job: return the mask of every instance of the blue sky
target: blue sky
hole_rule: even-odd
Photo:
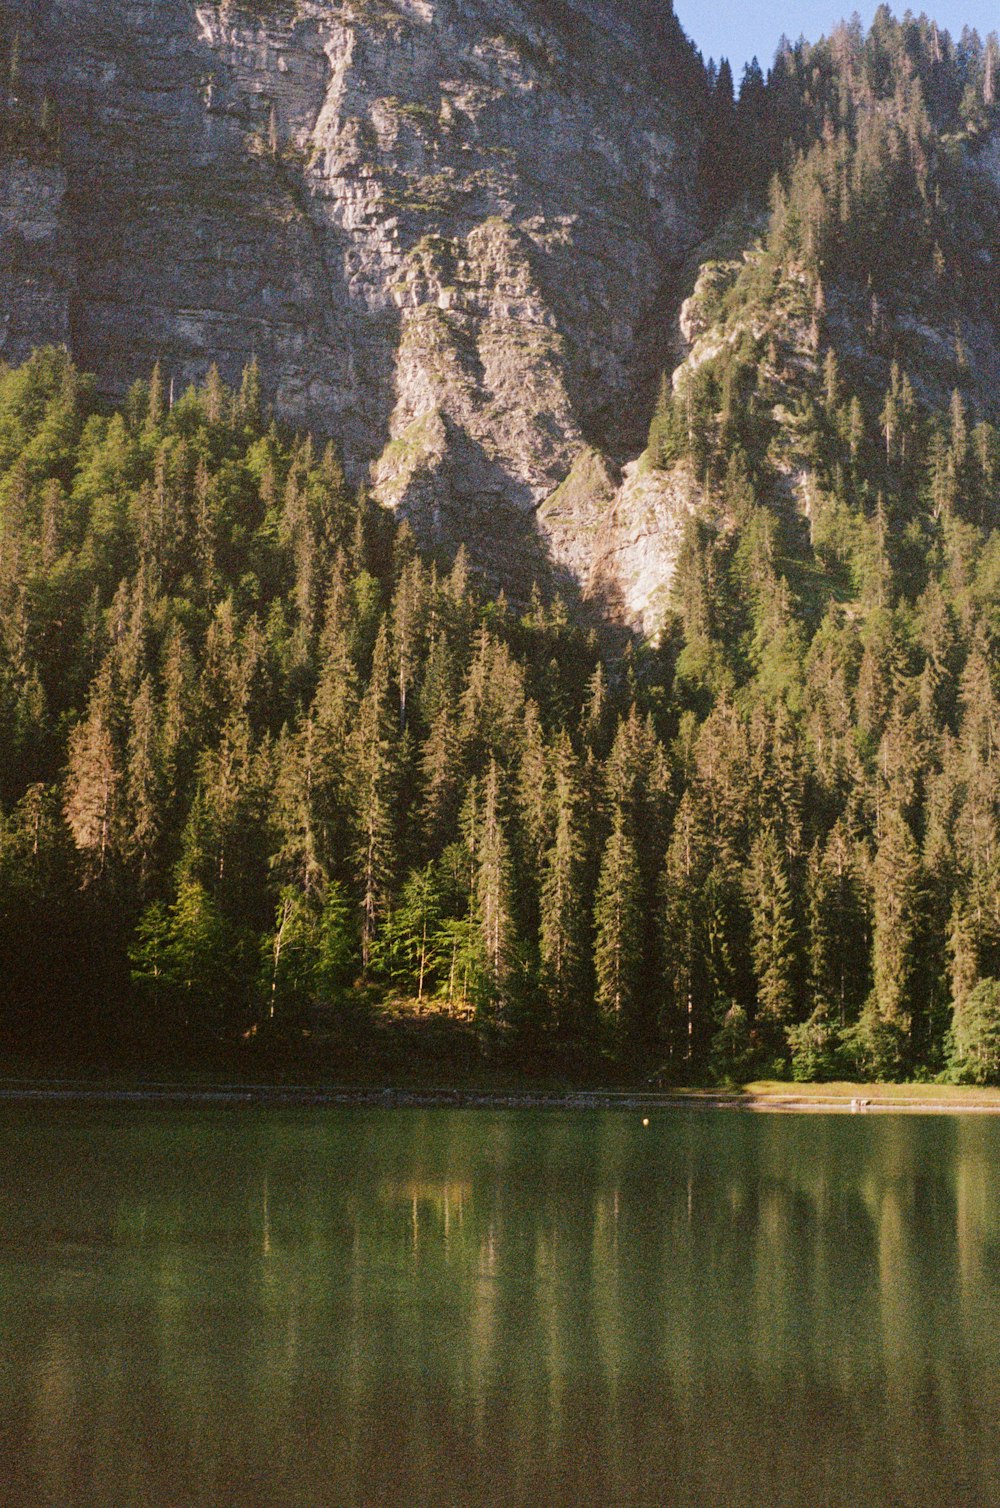
[[[841,4],[831,0],[753,0],[674,0],[675,10],[687,34],[707,58],[729,57],[738,84],[744,64],[756,54],[766,74],[782,33],[794,40],[802,33],[811,41],[827,33],[839,19],[857,9],[867,27],[876,9],[876,3],[856,4],[854,0]],[[976,28],[982,36],[1000,28],[1000,5],[994,0],[917,0],[911,7],[917,15],[923,9],[943,27],[958,36],[966,24]],[[906,3],[892,6],[898,16],[905,13]]]

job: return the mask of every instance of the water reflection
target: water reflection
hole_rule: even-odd
[[[957,1118],[771,1118],[665,1113],[646,1132],[633,1116],[372,1112],[95,1112],[4,1110],[0,1164],[0,1497],[7,1503],[547,1503],[1000,1503],[996,1426],[1000,1407],[1000,1122]]]

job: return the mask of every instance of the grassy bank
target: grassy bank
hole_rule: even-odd
[[[868,1101],[872,1109],[1000,1110],[1000,1088],[924,1083],[829,1083],[801,1084],[778,1081],[761,1081],[743,1086],[736,1095],[751,1100],[763,1108],[780,1108],[790,1100],[803,1108],[832,1109],[848,1108],[855,1099]]]

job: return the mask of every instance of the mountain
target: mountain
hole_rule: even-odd
[[[215,363],[232,383],[254,357],[280,417],[338,440],[351,479],[369,479],[376,498],[406,516],[424,544],[467,545],[488,576],[524,594],[553,551],[586,585],[594,562],[572,503],[581,472],[611,488],[615,456],[634,448],[649,414],[679,266],[702,233],[697,171],[705,76],[665,0],[620,7],[601,0],[246,0],[246,4],[160,0],[7,0],[6,33],[19,58],[14,96],[56,101],[59,142],[50,162],[9,161],[0,188],[1,223],[31,251],[30,297],[22,270],[12,266],[0,287],[9,318],[1,350],[10,360],[67,335],[79,365],[96,373],[101,391],[119,398],[158,361],[178,392]]]
[[[662,632],[686,518],[703,507],[702,478],[650,464],[641,442],[661,367],[690,347],[673,387],[698,370],[703,387],[728,350],[756,348],[765,325],[773,332],[772,394],[758,394],[785,432],[783,470],[808,514],[812,471],[795,449],[796,410],[830,349],[867,392],[886,387],[893,360],[906,367],[915,402],[941,407],[955,390],[985,414],[997,386],[995,53],[972,33],[954,42],[927,21],[896,24],[884,7],[869,38],[846,25],[822,44],[784,49],[767,81],[751,67],[737,101],[728,69],[705,71],[664,0],[618,8],[602,1],[252,0],[241,3],[6,0],[4,32],[17,69],[7,103],[49,109],[47,136],[15,131],[0,174],[0,352],[16,361],[48,341],[66,341],[105,394],[120,397],[158,361],[177,392],[216,364],[231,383],[254,358],[279,416],[337,440],[350,478],[408,521],[425,547],[466,548],[485,579],[525,601],[534,579],[595,598],[603,612],[651,635]],[[768,182],[782,172],[808,233],[774,253]],[[899,193],[898,203],[871,204],[865,177]],[[774,265],[778,283],[765,291],[759,272]]]
[[[816,444],[837,409],[855,434],[841,458],[857,466],[859,445],[881,433],[885,466],[868,452],[860,468],[865,486],[912,499],[921,457],[917,433],[959,408],[970,424],[1000,418],[1000,133],[994,73],[1000,70],[1000,49],[969,34],[958,47],[928,21],[895,23],[884,6],[869,37],[846,25],[826,41],[779,55],[766,91],[745,90],[722,135],[732,138],[736,182],[769,184],[769,195],[728,193],[730,208],[699,252],[679,322],[689,352],[664,389],[646,461],[666,472],[682,457],[704,477],[741,460],[765,495],[788,497],[806,520],[812,516],[817,488],[834,486],[830,447]],[[757,163],[738,160],[737,139],[766,144]],[[777,121],[784,136],[781,149],[765,147]]]
[[[48,1049],[72,1028],[107,1051],[271,1052],[357,1071],[376,1050],[398,1065],[428,1022],[431,1041],[577,1076],[604,1069],[694,1081],[759,1074],[1000,1076],[1000,45],[890,12],[782,50],[769,74],[700,68],[664,11],[545,6],[520,48],[497,49],[499,7],[190,10],[167,0],[153,7],[20,6],[0,109],[6,349],[18,364],[0,368],[0,1041]],[[574,583],[639,633],[606,634],[552,586]],[[430,122],[398,105],[435,99],[446,195],[425,185]],[[293,153],[292,104],[313,90],[302,138],[327,142],[315,160]],[[330,408],[297,434],[269,411],[308,400]],[[192,60],[231,59],[191,92]]]

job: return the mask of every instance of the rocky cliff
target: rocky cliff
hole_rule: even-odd
[[[64,175],[58,164],[38,162],[24,156],[15,156],[0,164],[0,350],[7,361],[20,362],[29,356],[32,349],[45,344],[68,344],[70,340],[70,307],[74,289],[75,269],[64,206],[66,187]]]
[[[69,332],[76,359],[117,394],[159,360],[178,383],[201,378],[213,359],[231,380],[256,355],[279,413],[341,440],[350,473],[407,516],[425,542],[466,543],[485,568],[516,586],[553,559],[587,587],[600,586],[635,618],[631,589],[617,578],[606,532],[625,507],[614,462],[639,449],[677,268],[699,235],[696,184],[701,74],[665,0],[618,5],[602,0],[246,0],[241,4],[162,0],[7,0],[21,31],[24,77],[59,103],[63,179],[25,191],[14,166],[0,185],[0,230],[58,243],[61,273],[33,303],[7,275],[7,355],[22,355],[27,328],[40,342]]]

